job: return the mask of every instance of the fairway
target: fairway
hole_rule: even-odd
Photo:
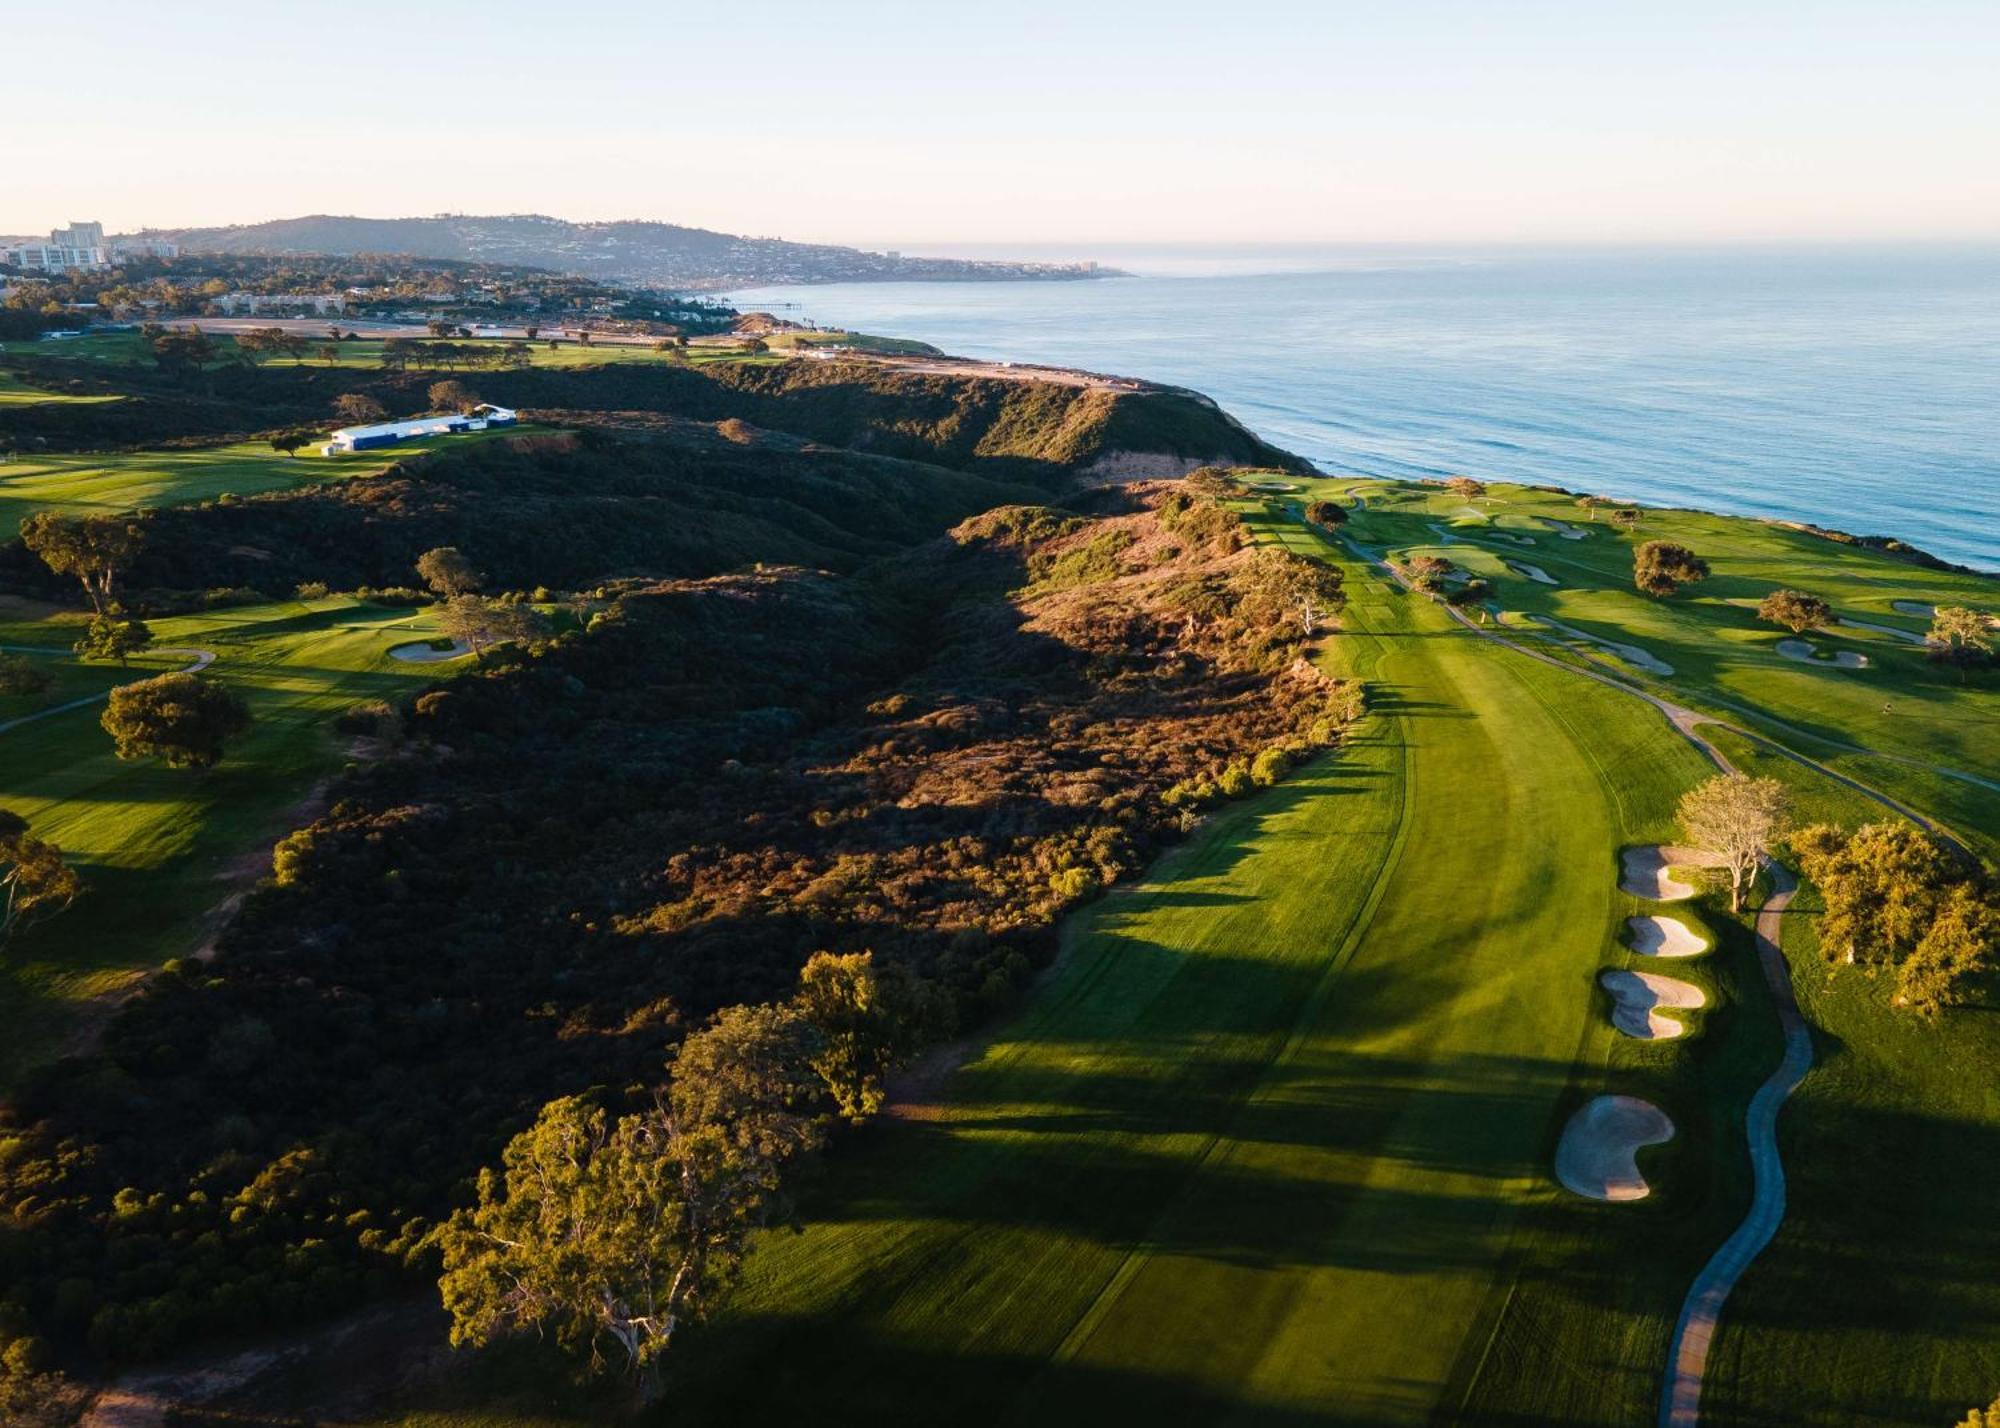
[[[14,939],[0,972],[0,1087],[64,1041],[82,1004],[127,985],[139,972],[196,949],[218,901],[241,884],[228,881],[232,860],[264,848],[294,825],[293,809],[316,781],[337,767],[341,753],[330,720],[353,703],[421,688],[438,671],[387,658],[391,646],[435,633],[427,613],[338,599],[236,608],[153,621],[158,645],[214,651],[207,676],[237,689],[250,703],[256,723],[218,768],[205,772],[118,760],[99,722],[101,704],[72,708],[0,732],[0,804],[28,818],[36,834],[60,845],[84,878],[87,892],[70,910]],[[46,702],[58,703],[188,664],[187,658],[156,654],[138,656],[130,669],[74,661],[66,652],[47,659],[60,681]],[[63,626],[0,623],[0,644],[62,649]],[[11,698],[0,718],[32,711]]]
[[[1587,1096],[1626,1085],[1596,974],[1626,960],[1614,937],[1639,904],[1616,888],[1618,848],[1662,834],[1675,797],[1708,766],[1639,702],[1483,641],[1373,572],[1344,561],[1351,602],[1328,664],[1368,680],[1372,711],[1343,752],[1214,822],[1138,887],[1109,897],[1071,926],[1063,960],[1023,1012],[928,1098],[833,1166],[803,1234],[773,1233],[760,1242],[740,1304],[677,1366],[682,1391],[768,1421],[793,1421],[828,1401],[867,1421],[1425,1423],[1473,1399],[1588,1401],[1602,1423],[1645,1412],[1679,1293],[1699,1256],[1564,1322],[1569,1341],[1539,1360],[1486,1354],[1528,1265],[1544,1271],[1578,1251],[1548,1167],[1559,1124]],[[1656,1184],[1704,1186],[1711,1171],[1676,1159],[1707,1150],[1699,1133],[1641,1157]],[[1687,1065],[1699,1038],[1652,1050],[1647,1092],[1681,1121],[1670,1068]],[[1720,1232],[1732,1207],[1715,1201],[1703,1226]]]
[[[1897,601],[2000,609],[2000,582],[1989,576],[1936,568],[1771,523],[1692,511],[1648,509],[1631,534],[1588,520],[1567,495],[1496,483],[1474,508],[1442,487],[1350,480],[1316,482],[1307,498],[1352,492],[1366,498],[1347,528],[1372,547],[1444,556],[1492,583],[1511,632],[1541,639],[1549,651],[1576,663],[1588,659],[1665,696],[1763,734],[1926,813],[1987,855],[2000,850],[1991,830],[2000,827],[2000,682],[1991,671],[1959,672],[1928,660],[1919,640],[1929,620],[1897,608]],[[1808,637],[1823,652],[1866,656],[1863,670],[1786,658],[1777,647],[1791,632],[1756,619],[1757,600],[1780,586],[1802,589],[1826,598],[1844,623]],[[1632,588],[1633,546],[1654,538],[1683,542],[1711,564],[1712,576],[1667,599],[1651,599]],[[1670,677],[1607,651],[1606,643],[1635,646],[1673,670]],[[1587,651],[1553,640],[1536,620],[1556,620],[1590,642]],[[1561,582],[1551,587],[1512,568],[1526,559]]]
[[[0,533],[11,536],[25,517],[43,509],[71,515],[124,513],[142,509],[294,489],[327,481],[379,475],[397,462],[429,450],[537,430],[526,424],[501,431],[477,432],[403,442],[392,447],[334,457],[323,457],[313,445],[288,458],[261,442],[110,453],[102,452],[21,458],[0,466]]]

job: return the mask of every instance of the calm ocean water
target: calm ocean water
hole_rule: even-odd
[[[1896,535],[1954,561],[2000,571],[2000,249],[1500,253],[1330,250],[1090,253],[1137,276],[1091,282],[1010,284],[860,284],[733,293],[737,305],[924,341],[966,356],[1072,365],[1184,385],[1209,393],[1260,434],[1334,472],[1408,477],[1459,474],[1548,483],[1624,498],[1810,521],[1859,533]]]

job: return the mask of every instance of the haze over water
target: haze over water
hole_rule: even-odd
[[[1852,250],[1471,252],[1337,249],[1090,252],[1136,277],[1091,282],[1007,284],[858,284],[736,292],[731,301],[799,319],[927,341],[957,355],[1080,366],[1193,387],[1212,396],[1260,434],[1333,472],[1414,478],[1458,474],[1549,484],[1634,500],[1814,522],[1855,533],[1895,535],[1951,560],[2000,571],[2000,247]]]

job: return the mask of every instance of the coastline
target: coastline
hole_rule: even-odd
[[[1954,565],[1993,574],[2000,566],[2000,413],[1988,400],[2000,318],[2000,249],[1542,254],[1492,253],[1482,263],[1422,261],[1424,253],[1318,271],[1154,273],[1112,251],[1104,259],[1138,271],[1131,282],[1092,284],[858,284],[731,290],[729,299],[750,307],[782,302],[784,316],[832,327],[901,334],[969,359],[1124,375],[1208,395],[1263,437],[1328,469],[1415,480],[1464,473],[1522,484],[1556,484],[1628,501],[1790,522],[1825,530],[1881,534]]]

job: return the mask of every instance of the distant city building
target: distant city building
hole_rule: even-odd
[[[114,240],[111,244],[111,256],[115,262],[136,258],[169,259],[180,257],[180,245],[170,240],[137,237]]]
[[[100,269],[109,266],[102,225],[93,223],[78,223],[52,231],[47,243],[33,243],[0,247],[0,260],[27,270],[47,272]]]
[[[344,312],[347,298],[342,294],[259,294],[236,292],[222,295],[213,300],[224,315],[255,315],[264,313],[309,312],[319,315]]]

